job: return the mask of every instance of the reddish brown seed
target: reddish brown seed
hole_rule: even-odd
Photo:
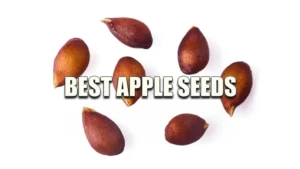
[[[152,45],[153,41],[152,37],[151,32],[147,25],[140,21],[136,19],[123,17],[119,17],[117,18],[107,18],[102,20],[102,22],[106,24],[110,31],[119,41],[128,46],[134,48],[138,48],[149,49]]]
[[[209,49],[207,41],[205,37],[200,30],[196,27],[192,27],[187,33],[182,40],[179,46],[178,53],[178,58],[179,66],[182,72],[188,75],[197,73],[204,69],[208,63],[209,59]]]
[[[225,94],[221,97],[221,101],[226,112],[232,117],[236,108],[244,102],[250,93],[252,86],[253,81],[252,76],[252,72],[250,67],[247,63],[240,61],[239,62],[235,62],[226,67],[221,76],[224,79],[229,76],[235,77],[236,81],[236,85],[235,83],[236,89],[236,96],[232,97],[232,98],[225,96]]]
[[[64,85],[65,83],[65,77],[73,77],[77,78],[82,75],[88,66],[90,59],[90,54],[89,49],[85,42],[82,39],[78,38],[73,38],[69,40],[68,40],[59,51],[54,61],[53,75],[54,87],[56,88]]]
[[[127,81],[128,88],[128,92],[130,89],[130,83],[129,78],[132,77],[139,77],[141,80],[141,78],[146,76],[145,70],[142,64],[135,59],[131,57],[127,56],[120,58],[116,65],[114,70],[113,77],[113,85],[115,90],[117,91],[118,79],[120,77],[126,77]],[[124,102],[128,107],[131,106],[136,103],[139,98],[141,97],[142,93],[141,87],[140,89],[136,90],[135,95],[135,97],[122,97],[122,99]]]
[[[123,152],[125,145],[125,140],[121,131],[117,125],[117,124],[112,121],[111,119],[104,115],[99,113],[94,110],[90,108],[84,107],[83,110],[82,116],[84,131],[88,141],[92,148],[97,152],[104,155],[110,156],[117,155]]]
[[[198,116],[193,114],[185,113],[176,116],[170,120],[165,129],[165,138],[169,143],[177,145],[187,145],[193,143],[197,141],[202,137],[209,126],[209,125],[205,120]]]

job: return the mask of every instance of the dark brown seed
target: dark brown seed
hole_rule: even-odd
[[[185,113],[176,116],[170,120],[165,129],[165,138],[169,143],[177,145],[187,145],[193,143],[197,141],[203,136],[209,125],[210,124],[207,124],[205,120],[198,116],[193,114]]]
[[[204,69],[208,63],[209,59],[209,49],[207,41],[205,37],[200,30],[196,27],[192,27],[187,33],[182,40],[179,46],[178,53],[178,58],[179,66],[182,72],[188,75],[197,73]]]
[[[225,94],[221,97],[221,101],[226,112],[232,117],[236,108],[244,102],[250,93],[252,86],[253,81],[252,76],[252,72],[250,67],[247,63],[240,61],[239,62],[235,62],[226,67],[221,76],[224,79],[229,76],[235,77],[236,81],[236,85],[235,83],[236,89],[236,96],[231,98],[226,96]]]
[[[120,59],[116,65],[113,75],[113,85],[115,90],[117,90],[118,80],[119,77],[125,77],[127,78],[128,92],[130,89],[130,77],[139,77],[141,80],[141,78],[146,76],[145,70],[142,64],[132,57],[126,56]],[[135,97],[122,97],[122,99],[124,102],[128,107],[131,106],[136,103],[139,98],[141,97],[142,93],[141,87],[140,89],[136,90],[135,95]]]
[[[102,20],[102,22],[106,24],[110,31],[119,41],[128,46],[134,48],[138,48],[149,49],[152,45],[153,41],[152,37],[151,32],[147,25],[140,21],[132,18],[120,17],[116,18],[107,18]]]
[[[65,83],[65,77],[73,77],[77,78],[82,75],[88,66],[90,59],[90,54],[89,49],[85,42],[82,39],[78,38],[73,38],[69,40],[68,40],[59,51],[54,61],[53,75],[54,87],[56,88],[64,85]]]
[[[90,108],[85,107],[82,114],[84,131],[89,143],[94,150],[99,153],[105,155],[110,156],[117,155],[123,152],[125,145],[125,141],[122,133],[117,124],[112,121],[111,119],[104,115],[99,113],[94,110]]]

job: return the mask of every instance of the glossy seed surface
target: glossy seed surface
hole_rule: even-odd
[[[92,148],[97,152],[103,155],[112,156],[117,155],[123,152],[125,147],[125,140],[121,131],[117,124],[105,115],[101,114],[94,110],[90,108],[84,107],[83,109],[82,116],[84,131],[87,139]]]
[[[90,54],[89,49],[87,45],[82,39],[78,38],[72,38],[65,43],[59,51],[56,57],[55,56],[53,71],[53,79],[54,87],[56,88],[64,85],[65,83],[65,77],[73,77],[77,78],[83,74],[87,68],[89,64],[90,58]]]
[[[250,67],[246,62],[240,61],[239,62],[235,62],[226,67],[220,76],[224,79],[229,76],[235,77],[236,81],[236,85],[235,83],[236,89],[236,96],[235,96],[231,98],[224,95],[221,97],[221,101],[224,108],[227,113],[232,117],[235,111],[235,109],[245,101],[250,93],[252,88],[253,82],[252,72]]]
[[[178,51],[178,58],[179,66],[182,72],[185,74],[189,75],[198,73],[206,67],[209,61],[209,47],[206,39],[198,27],[192,27],[186,34],[183,38],[179,46]]]
[[[116,18],[107,18],[102,20],[102,22],[106,24],[111,33],[121,42],[126,45],[133,48],[139,48],[148,49],[152,46],[153,40],[151,32],[147,25],[141,21],[138,20],[133,18],[122,17],[118,17]]]
[[[132,57],[128,56],[127,56],[120,58],[116,65],[114,70],[113,77],[113,85],[115,90],[117,91],[118,81],[119,77],[126,77],[127,81],[128,92],[130,89],[130,83],[129,78],[132,77],[137,77],[141,79],[141,78],[146,76],[146,73],[144,68],[142,64],[138,61]],[[142,95],[142,91],[141,88],[139,89],[137,89],[135,93],[135,97],[122,97],[122,99],[127,106],[129,107],[136,103],[141,96]]]
[[[199,140],[204,134],[209,126],[209,124],[202,118],[196,115],[188,113],[183,113],[172,118],[169,122],[165,128],[165,139],[170,143],[176,145],[186,145],[191,144]]]

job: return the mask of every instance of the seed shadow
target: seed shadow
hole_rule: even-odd
[[[252,88],[247,98],[246,99],[241,105],[236,108],[236,111],[246,112],[248,113],[239,113],[239,115],[248,116],[251,114],[251,111],[256,111],[253,109],[254,105],[254,98],[257,93],[257,87],[255,82],[257,81],[259,74],[257,71],[253,71],[252,69],[253,79],[253,83]],[[258,106],[257,104],[256,106]]]
[[[133,136],[131,132],[129,132],[129,130],[126,126],[122,124],[118,124],[119,128],[120,128],[125,139],[125,150],[123,151],[127,151],[127,149],[130,149],[134,143],[133,142]]]
[[[155,77],[156,76],[160,76],[161,78],[161,73],[158,73],[160,72],[155,69],[150,65],[146,65],[144,66],[145,68],[146,76]]]
[[[89,64],[85,73],[83,74],[87,74],[86,75],[95,73],[98,67],[100,67],[99,64],[100,64],[99,60],[99,56],[100,57],[98,53],[94,48],[90,48],[90,59]]]
[[[157,46],[161,46],[162,42],[160,36],[156,34],[156,32],[152,33],[152,40],[153,38],[152,46],[147,50],[151,50],[157,47]]]
[[[223,127],[220,125],[219,120],[221,119],[217,119],[212,117],[211,118],[207,118],[206,120],[209,125],[208,129],[206,131],[202,137],[203,137],[200,142],[200,144],[210,144],[214,143],[219,136],[220,136],[223,131],[222,132]]]
[[[208,70],[220,70],[218,69],[222,68],[222,64],[221,49],[218,44],[214,41],[210,39],[208,39],[209,49],[210,54],[209,59],[209,61],[207,67]]]

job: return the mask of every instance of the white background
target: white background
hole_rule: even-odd
[[[239,0],[155,1],[117,1],[113,0],[93,1],[84,0],[62,1],[12,0],[0,2],[0,68],[1,72],[0,95],[1,102],[0,119],[0,168],[5,169],[29,168],[34,169],[60,169],[83,168],[87,169],[154,168],[203,168],[207,169],[224,168],[236,169],[245,168],[300,168],[298,159],[300,148],[299,128],[299,48],[300,30],[299,21],[300,11],[296,0],[259,0],[245,1]],[[148,76],[174,76],[174,79],[182,75],[177,62],[177,51],[179,43],[185,34],[193,25],[199,27],[208,40],[211,54],[208,66],[196,75],[203,76],[218,76],[226,66],[235,61],[245,61],[252,67],[254,80],[253,89],[244,104],[237,108],[232,119],[226,114],[219,100],[213,99],[180,100],[177,96],[172,100],[141,99],[133,106],[128,108],[122,101],[112,97],[108,99],[65,100],[63,88],[53,89],[53,61],[60,47],[70,38],[81,37],[88,45],[91,52],[91,61],[84,75],[111,76],[119,58],[123,56],[132,56],[143,64]],[[126,139],[126,147],[124,152],[118,156],[108,157],[96,153],[89,145],[83,132],[81,112],[84,106],[92,108],[108,116],[120,125]],[[173,116],[185,112],[194,113],[206,119],[210,126],[205,135],[197,143],[182,147],[169,144],[164,140],[164,127]],[[130,48],[120,43],[100,20],[107,17],[120,17],[134,17],[147,24],[151,30],[154,38],[153,46],[148,50]],[[177,91],[176,82],[173,90]],[[110,92],[114,96],[114,89]]]

